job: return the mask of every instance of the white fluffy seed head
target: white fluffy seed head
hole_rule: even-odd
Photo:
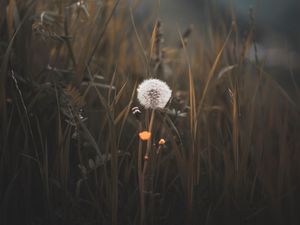
[[[138,86],[137,91],[137,97],[141,105],[142,105],[146,108],[156,109],[157,108],[164,108],[169,100],[171,96],[172,92],[168,85],[164,82],[158,79],[148,79],[146,80],[145,80]]]

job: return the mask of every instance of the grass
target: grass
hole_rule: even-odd
[[[0,15],[1,38],[0,109],[0,224],[140,224],[298,224],[300,220],[298,212],[300,199],[299,191],[300,153],[299,89],[296,81],[288,89],[270,72],[263,62],[250,62],[245,56],[254,42],[255,32],[253,18],[249,18],[250,23],[246,36],[241,36],[237,22],[226,21],[215,6],[208,7],[217,17],[211,19],[201,34],[188,28],[185,32],[178,29],[178,43],[173,45],[162,42],[164,36],[162,22],[157,18],[144,19],[142,23],[137,24],[136,11],[139,4],[130,7],[123,1],[90,1],[77,2],[62,0],[58,1],[8,1],[6,13]],[[136,87],[142,80],[152,76],[165,80],[173,90],[173,97],[165,109],[152,111],[139,107],[141,114],[139,118],[132,114],[132,108],[139,105],[136,99]],[[147,144],[139,140],[138,133],[146,128],[153,132]],[[162,146],[157,143],[162,138],[167,142]],[[285,77],[292,77],[292,73],[286,72]],[[145,153],[149,159],[144,160]]]

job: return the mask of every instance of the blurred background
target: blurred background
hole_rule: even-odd
[[[208,23],[213,19],[217,20],[220,24],[219,16],[222,15],[224,20],[230,24],[232,18],[236,19],[241,35],[244,35],[245,30],[248,29],[251,22],[251,17],[253,17],[255,25],[255,38],[257,42],[257,53],[260,60],[264,60],[266,64],[270,66],[283,67],[299,70],[300,30],[299,25],[297,21],[300,21],[300,1],[296,0],[288,0],[284,1],[280,0],[245,0],[241,1],[229,0],[214,0],[210,1],[204,0],[164,0],[160,1],[148,0],[141,0],[138,12],[141,17],[152,14],[154,8],[155,10],[154,17],[157,16],[162,20],[167,37],[171,39],[178,36],[177,27],[181,29],[187,28],[190,24],[194,25],[196,31],[200,32],[205,30]],[[248,58],[254,59],[254,53],[252,48],[249,52]]]

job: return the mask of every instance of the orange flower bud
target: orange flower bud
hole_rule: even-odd
[[[151,135],[151,132],[147,131],[143,131],[139,133],[139,137],[142,141],[146,141],[150,139]]]
[[[165,142],[165,138],[164,140],[163,138],[159,140],[159,145],[164,145],[166,141]]]

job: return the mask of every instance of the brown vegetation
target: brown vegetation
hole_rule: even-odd
[[[123,1],[71,1],[67,0],[51,1],[31,1],[11,0],[1,6],[0,19],[1,36],[0,51],[1,66],[0,85],[0,224],[123,224],[173,224],[299,224],[300,193],[299,90],[296,83],[292,94],[284,89],[264,68],[263,62],[250,62],[244,58],[252,45],[255,30],[250,21],[247,35],[240,37],[236,23],[226,24],[214,7],[214,22],[208,23],[205,31],[193,35],[191,27],[186,31],[178,31],[178,45],[170,46],[163,41],[163,22],[156,18],[143,21],[142,25],[137,24],[134,16],[135,6],[130,7]],[[131,109],[138,104],[136,97],[136,87],[144,78],[155,77],[166,81],[173,91],[172,99],[164,110],[150,111],[139,107],[140,113],[134,115]],[[144,130],[151,130],[151,140],[146,143],[139,141],[139,133]],[[146,162],[149,166],[147,170],[141,171]]]

